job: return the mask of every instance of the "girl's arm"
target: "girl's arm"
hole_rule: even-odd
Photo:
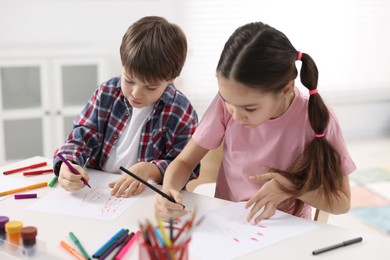
[[[331,203],[330,205],[326,202],[323,190],[321,187],[315,190],[306,193],[299,197],[300,200],[314,207],[327,212],[334,214],[342,214],[348,212],[350,208],[350,204],[351,196],[349,180],[348,176],[344,176],[342,180],[342,188],[337,194],[333,194]]]
[[[200,161],[206,154],[208,150],[200,146],[191,138],[180,154],[171,162],[166,171],[164,176],[163,185],[163,190],[167,191],[172,190],[180,191],[184,187],[188,180],[193,169],[198,165]]]
[[[275,213],[277,206],[282,202],[292,197],[281,188],[282,187],[289,189],[293,189],[293,184],[285,177],[282,174],[274,172],[269,172],[261,175],[249,176],[250,180],[256,183],[263,184],[261,188],[256,193],[252,198],[250,198],[246,204],[246,208],[252,208],[247,218],[248,223],[260,210],[260,214],[254,219],[255,224],[264,219],[272,217]],[[323,190],[321,187],[303,194],[298,199],[311,206],[333,214],[341,214],[347,212],[350,207],[350,189],[348,176],[344,176],[342,179],[342,189],[336,194],[332,194],[330,204],[327,203]]]
[[[166,221],[173,219],[178,220],[178,218],[188,213],[182,206],[183,200],[180,192],[187,182],[192,171],[206,154],[208,150],[196,144],[194,140],[190,138],[190,140],[182,151],[169,165],[164,175],[162,191],[173,197],[176,203],[173,203],[160,195],[157,196],[154,206],[156,216]]]

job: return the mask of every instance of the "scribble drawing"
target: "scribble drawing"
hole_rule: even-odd
[[[96,187],[98,188],[94,188],[85,193],[84,197],[82,201],[81,206],[82,206],[86,203],[91,202],[95,202],[104,199],[105,195],[106,196],[103,191],[105,189],[102,187]]]
[[[220,232],[221,232],[228,237],[230,237],[234,242],[239,243],[244,242],[249,240],[252,241],[256,242],[260,242],[262,237],[264,236],[264,234],[263,230],[268,227],[264,225],[254,225],[244,222],[237,223],[236,221],[225,216],[217,213],[219,215],[226,219],[225,222],[230,224],[226,225],[230,228],[224,229],[220,228]]]
[[[120,207],[123,200],[123,198],[119,198],[112,196],[111,195],[102,207],[102,216],[111,215],[109,214],[114,214]]]
[[[123,200],[123,198],[117,198],[113,196],[106,192],[105,194],[104,190],[108,189],[105,187],[96,187],[86,192],[83,198],[81,203],[81,207],[85,207],[88,203],[94,203],[98,202],[99,204],[101,203],[102,205],[100,209],[102,217],[110,215],[115,213],[120,207]]]

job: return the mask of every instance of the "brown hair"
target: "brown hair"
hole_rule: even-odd
[[[170,80],[179,76],[185,61],[187,52],[187,42],[185,34],[177,25],[170,23],[165,18],[154,16],[148,16],[140,19],[131,25],[123,37],[120,49],[120,53],[122,64],[128,74],[135,76],[141,80],[148,83],[155,83],[162,80]]]
[[[295,63],[298,53],[289,40],[283,33],[261,22],[247,24],[238,28],[227,41],[221,54],[217,67],[217,75],[229,79],[233,79],[252,88],[256,88],[264,92],[271,92],[276,93],[281,91],[289,81],[297,78],[297,71]],[[291,168],[286,171],[275,169],[270,170],[278,172],[289,179],[296,187],[292,190],[281,187],[292,196],[291,203],[295,201],[295,209],[293,214],[298,215],[304,203],[296,198],[307,192],[322,187],[327,202],[330,206],[332,193],[338,194],[341,189],[343,176],[339,154],[325,138],[315,138],[313,133],[313,139],[305,148],[303,153]],[[310,96],[308,106],[308,117],[314,133],[323,134],[329,122],[329,112],[319,93]],[[301,58],[302,64],[300,75],[301,83],[309,90],[317,89],[318,79],[318,70],[314,61],[308,54],[303,53]]]

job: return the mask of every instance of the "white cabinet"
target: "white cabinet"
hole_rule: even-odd
[[[74,118],[82,109],[98,85],[103,80],[105,61],[104,57],[94,56],[78,57],[48,57],[25,59],[8,57],[4,58],[0,57],[0,165],[10,162],[36,156],[52,157],[54,150],[63,144],[72,127],[72,122]]]

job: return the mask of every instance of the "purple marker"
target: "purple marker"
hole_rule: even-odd
[[[77,175],[81,175],[80,174],[66,159],[59,153],[57,155],[70,170],[72,172]],[[87,181],[82,177],[81,179],[85,185],[89,187],[90,189],[91,187]]]
[[[37,198],[37,194],[35,193],[33,194],[16,194],[14,195],[14,199],[26,199],[33,198]]]

